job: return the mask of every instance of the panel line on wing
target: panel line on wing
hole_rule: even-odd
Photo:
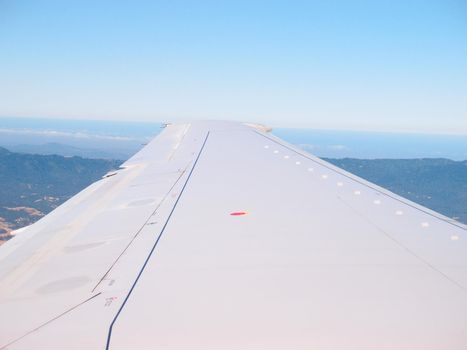
[[[369,224],[373,226],[374,228],[407,252],[422,263],[455,285],[460,288],[465,292],[467,292],[467,289],[459,283],[444,273],[435,266],[423,258],[401,242],[394,237],[388,232],[384,229],[371,220],[365,215],[354,207],[340,196],[337,196],[338,199],[351,210],[361,218]]]
[[[125,298],[117,313],[113,319],[110,325],[107,339],[106,350],[110,349],[110,343],[113,327],[116,321],[126,304],[142,274],[150,259],[155,249],[167,226],[187,185],[204,149],[208,139],[210,132],[208,131],[205,138],[200,150],[187,177],[187,178],[176,200],[172,209],[169,214],[165,223],[154,244],[145,261],[134,282],[128,293]]]
[[[51,319],[31,330],[19,337],[0,347],[0,350],[6,350],[8,347],[22,339],[34,332],[37,331],[43,327],[58,319],[79,307],[97,297],[102,294],[101,293],[97,293],[89,298],[74,306],[65,311]]]
[[[169,195],[174,188],[186,172],[186,167],[181,173],[174,183],[166,193],[163,198],[154,210],[148,217],[142,225],[137,231],[130,241],[125,247],[101,278],[100,278],[98,282],[94,287],[91,292],[94,292],[95,290],[109,274],[113,268],[128,249],[137,237],[149,222],[154,214],[155,214],[166,200]]]

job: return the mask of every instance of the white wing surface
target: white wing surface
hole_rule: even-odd
[[[155,139],[114,173],[95,183],[0,247],[0,349],[200,349],[205,350],[234,349],[401,350],[467,349],[467,242],[466,227],[331,165],[268,134],[261,127],[229,122],[197,122],[170,125]]]

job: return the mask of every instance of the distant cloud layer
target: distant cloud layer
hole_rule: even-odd
[[[124,136],[105,135],[97,134],[93,134],[81,132],[69,132],[52,130],[12,129],[8,129],[0,128],[0,133],[10,134],[25,135],[30,135],[50,137],[63,137],[67,138],[88,139],[99,139],[104,140],[123,141],[127,141],[138,140],[137,138]]]

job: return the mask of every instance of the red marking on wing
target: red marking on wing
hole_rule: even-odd
[[[232,216],[240,216],[245,215],[248,213],[244,212],[233,212],[229,214]]]

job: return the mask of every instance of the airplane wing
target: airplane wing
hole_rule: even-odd
[[[348,349],[467,350],[467,242],[466,227],[329,164],[269,134],[259,126],[225,122],[194,122],[168,125],[163,132],[119,169],[96,182],[0,247],[0,349],[201,349],[205,350],[234,349],[312,349],[325,350]]]

